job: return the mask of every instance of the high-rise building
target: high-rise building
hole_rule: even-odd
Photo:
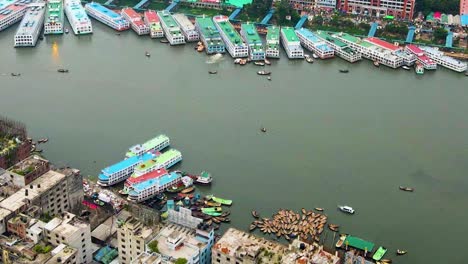
[[[118,228],[117,234],[118,244],[118,249],[119,263],[123,264],[127,264],[132,263],[133,260],[138,258],[138,256],[145,252],[146,244],[152,239],[153,235],[153,229],[145,226],[139,221],[133,217],[130,218]]]
[[[398,18],[407,19],[411,19],[413,16],[415,4],[415,0],[338,0],[338,9],[339,9],[348,13],[361,14],[373,16],[383,16],[390,15]]]
[[[468,15],[468,0],[461,0],[460,3],[460,15]]]

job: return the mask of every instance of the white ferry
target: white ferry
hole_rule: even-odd
[[[143,21],[141,15],[131,8],[128,7],[123,9],[122,10],[121,14],[123,18],[125,18],[130,24],[132,29],[139,35],[145,35],[149,34],[149,28]]]
[[[169,146],[170,144],[170,138],[165,135],[160,135],[156,137],[149,140],[142,144],[138,144],[133,146],[128,149],[130,150],[126,153],[126,157],[128,157],[139,156],[147,152],[160,151]]]
[[[257,60],[265,60],[265,56],[266,56],[262,41],[261,40],[259,35],[254,24],[248,23],[243,23],[241,26],[241,30],[240,32],[243,38],[247,44],[249,48],[249,58],[254,61]]]
[[[249,54],[248,47],[244,42],[239,34],[234,27],[229,21],[228,16],[219,15],[212,18],[223,40],[230,55],[234,58],[244,57],[248,57]]]
[[[416,61],[416,56],[415,56],[411,53],[404,50],[404,49],[400,48],[398,42],[394,44],[385,41],[374,37],[369,37],[371,38],[366,38],[363,40],[374,45],[382,49],[386,50],[390,52],[394,55],[402,58],[403,62],[404,65],[408,66],[412,66]]]
[[[280,42],[279,44],[280,38],[280,31],[279,27],[274,26],[270,26],[267,28],[266,43],[266,57],[269,58],[279,58],[280,56]]]
[[[417,57],[417,61],[425,68],[423,69],[432,70],[436,70],[437,68],[437,63],[432,60],[432,59],[425,55],[424,51],[419,48],[418,46],[411,44],[405,46],[405,50],[412,53]]]
[[[334,56],[334,50],[327,45],[323,40],[317,37],[314,33],[307,29],[303,28],[300,29],[295,31],[299,39],[302,46],[309,50],[314,52],[318,57],[322,59],[333,58]]]
[[[102,170],[98,177],[98,184],[102,186],[111,186],[125,180],[133,173],[136,166],[140,164],[153,159],[156,158],[156,155],[151,153],[145,153],[144,155],[128,158],[120,162],[110,166]]]
[[[178,45],[185,44],[185,39],[179,27],[169,12],[164,10],[165,11],[158,11],[157,13],[159,18],[166,37],[170,44],[171,45]]]
[[[118,31],[123,31],[129,29],[130,25],[128,21],[122,18],[122,16],[107,8],[98,3],[93,2],[85,4],[85,9],[88,15]]]
[[[304,52],[299,39],[294,30],[294,28],[290,27],[282,27],[281,30],[281,41],[283,46],[286,51],[287,55],[289,59],[297,59],[304,58]]]
[[[186,15],[182,14],[178,13],[180,14],[174,14],[173,17],[175,21],[176,21],[185,37],[187,42],[198,41],[200,38],[199,34],[196,30],[194,24],[190,21]]]
[[[35,46],[39,35],[43,25],[45,11],[44,4],[29,8],[22,20],[14,38],[14,46],[17,47]]]
[[[164,33],[161,26],[159,18],[157,15],[156,11],[152,10],[148,10],[144,12],[144,21],[149,28],[150,30],[150,37],[153,38],[160,38],[164,37]]]
[[[27,4],[31,3],[31,0],[21,0],[16,2],[12,1],[10,4],[3,3],[0,6],[0,31],[1,31],[16,23],[21,20],[24,15],[28,9]]]
[[[353,63],[362,59],[362,57],[361,53],[354,50],[347,44],[334,37],[332,32],[321,31],[317,31],[316,30],[315,35],[323,41],[327,43],[328,46],[332,48],[335,52],[336,55],[345,60],[349,62]]]
[[[460,61],[448,56],[444,55],[444,53],[435,48],[427,47],[420,47],[420,49],[424,51],[426,55],[436,62],[438,64],[444,67],[457,72],[463,72],[467,71],[467,63],[463,62]]]
[[[177,172],[170,172],[172,173],[167,173],[163,175],[152,176],[148,180],[137,183],[127,187],[128,189],[127,193],[128,195],[127,200],[135,202],[141,202],[151,198],[158,194],[163,192],[169,187],[179,184],[181,181],[182,175]]]
[[[134,171],[131,177],[136,178],[134,177],[139,177],[152,171],[162,168],[167,169],[171,167],[182,160],[182,155],[180,151],[172,149],[161,154],[156,158],[148,160],[139,164],[135,167]]]
[[[64,0],[65,13],[75,35],[91,34],[93,31],[92,24],[80,0]]]
[[[46,12],[44,26],[44,34],[63,34],[64,18],[63,4],[62,0],[48,0],[46,6]]]
[[[221,53],[225,53],[225,46],[219,33],[211,18],[212,17],[207,17],[203,15],[195,19],[195,26],[197,30],[200,34],[200,38],[205,48],[206,54]]]

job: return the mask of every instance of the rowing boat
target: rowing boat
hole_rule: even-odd
[[[212,199],[214,202],[221,203],[223,205],[229,206],[232,205],[233,201],[231,200],[224,199],[216,197],[213,196]]]

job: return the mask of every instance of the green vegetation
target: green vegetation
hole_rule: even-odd
[[[41,215],[39,219],[44,222],[47,223],[54,218],[48,213],[50,212],[46,212],[46,213]]]
[[[148,247],[152,252],[159,253],[158,245],[158,241],[156,240],[151,241],[148,245]]]
[[[186,264],[188,262],[187,259],[183,258],[178,258],[175,262],[175,264]]]
[[[239,15],[239,19],[245,21],[260,22],[260,21],[269,11],[272,6],[273,0],[252,0],[254,1],[250,4],[244,5],[243,10]]]
[[[429,14],[431,12],[435,11],[439,11],[443,13],[452,14],[454,15],[459,14],[459,10],[460,0],[416,0],[416,4],[415,11],[417,12],[421,11],[425,15]]]
[[[383,36],[381,37],[392,38],[405,39],[406,36],[408,32],[408,28],[406,24],[398,23],[388,23],[383,30],[384,31],[377,31],[379,35]]]
[[[448,34],[447,30],[441,27],[439,27],[435,29],[433,33],[433,40],[437,43],[444,43]]]
[[[168,1],[151,1],[147,8],[150,9],[159,11],[164,9],[169,5]]]
[[[189,15],[196,15],[194,16],[203,15],[211,16],[220,15],[227,15],[227,16],[231,13],[226,9],[221,9],[223,10],[215,9],[201,8],[195,7],[191,7],[189,3],[179,3],[177,7],[176,8],[178,13],[183,13]]]
[[[19,175],[24,176],[28,175],[30,173],[34,170],[34,167],[33,166],[29,166],[27,167],[23,170],[19,169],[14,169],[11,171]]]
[[[275,11],[274,17],[278,25],[287,26],[295,26],[300,19],[300,17],[296,10],[293,9],[288,0],[281,0],[280,2],[276,2],[275,4],[276,8],[276,13]]]
[[[52,250],[52,246],[49,245],[43,246],[39,244],[35,245],[33,249],[36,253],[40,254],[44,254],[48,253]]]
[[[370,25],[366,23],[360,23],[357,25],[349,18],[337,15],[334,15],[330,20],[326,20],[321,16],[315,16],[310,26],[314,30],[321,30],[337,32],[345,32],[354,35],[366,35],[370,28]]]

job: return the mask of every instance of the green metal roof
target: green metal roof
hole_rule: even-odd
[[[181,33],[180,28],[169,12],[165,11],[157,11],[158,15],[166,26],[170,28],[170,29],[173,34],[175,33],[179,34]]]
[[[279,37],[280,39],[279,31],[279,27],[273,26],[269,26],[267,29],[266,41],[267,41],[266,45],[270,48],[272,49],[279,48]]]
[[[52,0],[47,3],[47,5],[45,19],[45,23],[50,23],[54,22],[59,23],[63,23],[63,6],[62,1],[58,0]]]
[[[196,23],[198,23],[201,34],[205,36],[205,38],[220,38],[219,32],[218,31],[213,22],[211,17],[196,17]]]
[[[329,41],[342,48],[348,46],[347,44],[332,36],[333,34],[333,33],[325,31],[320,31],[320,30],[313,33],[317,35],[317,36],[327,41]]]
[[[366,42],[362,40],[358,37],[356,37],[346,33],[338,33],[338,34],[334,36],[338,36],[346,40],[360,45],[364,47],[370,47],[374,46],[374,45],[368,42]]]
[[[345,245],[356,248],[362,250],[367,250],[368,252],[372,252],[374,247],[374,243],[367,241],[357,237],[351,236],[347,236],[344,242],[344,246]]]
[[[241,8],[242,7],[247,4],[251,4],[252,2],[252,0],[226,0],[225,3],[225,4],[230,5]]]
[[[282,27],[281,30],[286,37],[287,41],[290,42],[299,41],[299,39],[296,34],[294,28],[290,27]]]
[[[258,33],[254,24],[248,23],[243,23],[241,26],[243,33],[244,31],[244,36],[248,45],[253,49],[256,51],[260,51],[263,50],[263,44]]]
[[[140,164],[135,168],[138,170],[142,170],[146,168],[152,167],[158,164],[163,164],[173,158],[179,155],[181,155],[181,152],[177,150],[173,149],[171,149],[163,153],[155,159],[149,160]]]
[[[233,44],[238,45],[243,44],[243,42],[239,34],[234,27],[229,21],[220,21],[222,22],[217,22],[223,32],[227,35],[229,39]]]

